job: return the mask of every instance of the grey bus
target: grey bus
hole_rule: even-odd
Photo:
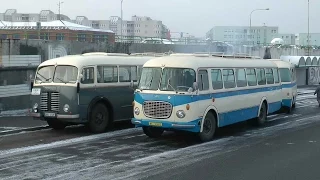
[[[130,120],[133,116],[132,104],[134,96],[134,89],[137,85],[143,64],[150,59],[155,58],[155,56],[138,54],[132,55],[116,53],[85,53],[87,54],[65,56],[48,60],[40,64],[37,69],[34,81],[31,84],[31,115],[35,119],[47,121],[48,125],[52,128],[58,130],[64,129],[68,125],[86,124],[93,133],[100,133],[105,131],[109,125],[115,121]]]

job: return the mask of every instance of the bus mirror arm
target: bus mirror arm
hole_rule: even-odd
[[[32,91],[34,84],[34,82],[32,80],[30,84],[31,91]]]
[[[77,93],[81,92],[80,91],[80,83],[78,81],[77,86]]]

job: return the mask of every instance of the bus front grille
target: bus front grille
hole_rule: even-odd
[[[41,94],[40,107],[41,111],[52,111],[59,112],[60,108],[60,96],[59,92],[46,92]]]
[[[171,116],[172,110],[172,106],[170,103],[161,101],[145,101],[143,104],[143,111],[146,117],[158,119],[163,119],[168,118]]]

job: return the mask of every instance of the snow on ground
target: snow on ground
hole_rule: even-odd
[[[2,111],[0,113],[0,117],[11,117],[24,116],[28,116],[29,112],[29,109],[21,109],[23,110],[18,110]]]

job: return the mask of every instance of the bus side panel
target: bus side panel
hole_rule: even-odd
[[[215,105],[219,112],[219,127],[221,127],[248,120],[257,117],[259,110],[260,104],[264,97],[268,101],[269,113],[279,110],[281,106],[281,92],[279,86],[273,86],[271,87],[265,87],[253,89],[247,89],[230,92],[226,92],[222,94],[216,96],[221,98],[217,98]]]
[[[123,120],[127,119],[128,120],[132,118],[133,116],[133,110],[132,103],[134,99],[134,91],[133,89],[129,87],[129,83],[128,85],[115,86],[111,86],[97,87],[96,92],[96,96],[100,96],[106,98],[109,102],[112,107],[113,111],[114,120],[116,121],[119,120]]]

